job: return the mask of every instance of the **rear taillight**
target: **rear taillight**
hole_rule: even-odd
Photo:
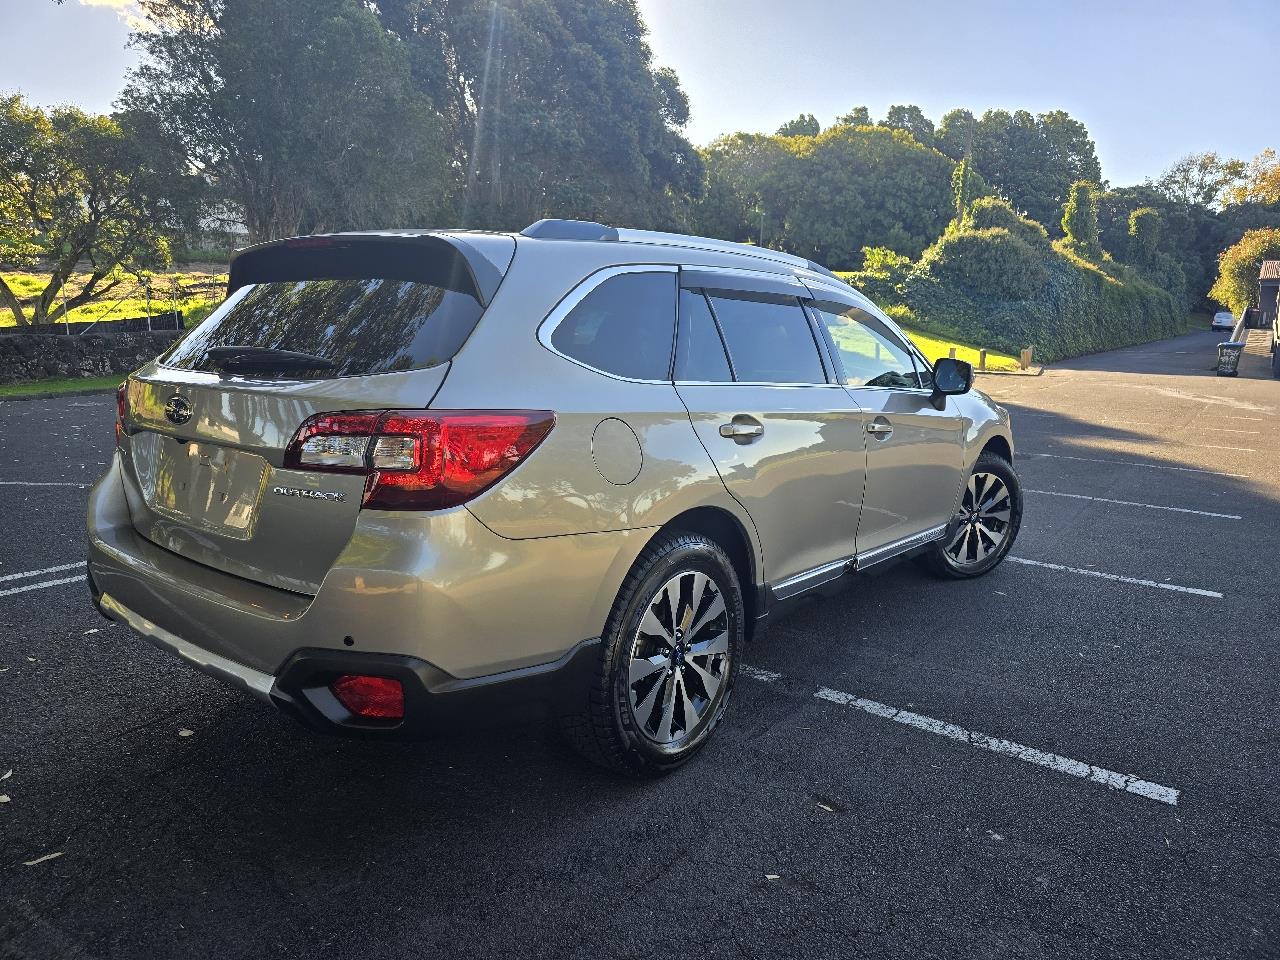
[[[367,477],[363,506],[372,509],[405,510],[434,510],[457,506],[475,497],[511,471],[545,439],[556,419],[551,411],[396,411],[320,414],[303,423],[286,450],[283,466],[290,469],[362,474]]]
[[[125,423],[128,411],[127,380],[118,386],[116,392],[117,419],[115,425],[116,442],[119,443],[125,428]]]
[[[329,685],[334,695],[345,708],[357,716],[370,719],[402,719],[404,715],[404,699],[402,683],[398,680],[381,676],[347,674],[339,677]]]

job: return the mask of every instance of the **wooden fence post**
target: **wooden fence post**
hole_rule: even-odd
[[[949,350],[949,359],[956,359],[957,353],[957,348],[953,345]]]
[[[985,372],[987,365],[987,349],[981,349],[979,355],[979,370]]]

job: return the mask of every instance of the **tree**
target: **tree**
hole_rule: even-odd
[[[1280,228],[1267,228],[1246,232],[1238,242],[1222,253],[1218,277],[1210,292],[1210,296],[1220,304],[1231,310],[1237,317],[1241,317],[1246,309],[1258,306],[1258,277],[1263,260],[1280,260]]]
[[[733,240],[759,242],[761,217],[765,220],[764,240],[767,244],[822,262],[835,269],[857,268],[863,247],[883,247],[915,258],[944,229],[954,213],[951,191],[952,163],[934,149],[922,146],[907,133],[882,127],[837,125],[814,137],[790,137],[737,134],[717,141],[703,153],[709,175],[706,194],[695,209],[695,228],[701,233]]]
[[[542,216],[577,216],[639,226],[682,227],[685,207],[702,191],[704,170],[698,153],[681,132],[689,118],[688,101],[673,70],[656,68],[635,0],[380,0],[373,7],[386,28],[407,47],[414,85],[431,100],[449,132],[451,167],[462,174],[448,205],[449,217],[472,225],[508,229],[521,227]]]
[[[1102,254],[1098,224],[1097,187],[1085,179],[1072,184],[1060,223],[1068,246],[1080,257],[1095,262],[1101,260]]]
[[[983,177],[974,169],[970,158],[965,157],[956,166],[951,177],[956,217],[960,221],[966,217],[974,201],[981,197],[991,196],[992,190]]]
[[[1175,163],[1150,185],[1171,201],[1211,208],[1220,207],[1230,189],[1239,183],[1246,171],[1243,161],[1220,158],[1215,152],[1188,154]]]
[[[106,296],[130,274],[169,264],[168,233],[188,224],[198,196],[198,186],[184,171],[181,155],[134,116],[94,116],[68,106],[46,112],[25,102],[21,95],[0,96],[0,259],[15,265],[33,266],[41,260],[48,264],[49,278],[35,300],[29,319],[12,288],[0,276],[0,301],[12,312],[18,325],[52,323],[69,310]],[[87,264],[87,278],[76,293],[55,303],[80,264]]]
[[[1247,167],[1241,166],[1239,181],[1227,187],[1225,193],[1228,200],[1233,204],[1256,203],[1267,205],[1280,203],[1280,161],[1274,149],[1267,148],[1250,162]]]
[[[1144,207],[1133,211],[1129,217],[1127,243],[1124,248],[1125,262],[1145,273],[1151,273],[1157,264],[1162,252],[1161,248],[1163,231],[1163,222],[1159,211],[1151,207]]]
[[[1036,116],[1026,111],[988,110],[975,124],[973,134],[973,158],[976,167],[1001,194],[1034,219],[1050,227],[1056,225],[1072,184],[1082,179],[1097,183],[1102,179],[1095,148],[1086,128],[1063,111],[1054,111]]]
[[[938,125],[935,137],[937,148],[946,155],[957,161],[973,152],[977,121],[972,112],[966,109],[954,109],[944,114]]]
[[[813,114],[803,114],[785,123],[777,129],[776,135],[785,137],[800,136],[817,136],[821,131],[820,123]]]
[[[864,106],[856,106],[847,113],[836,118],[836,125],[865,126],[870,126],[872,123],[868,107]]]
[[[406,223],[412,212],[430,205],[443,192],[446,153],[431,105],[411,88],[405,53],[367,8],[346,0],[138,0],[150,27],[133,35],[147,57],[133,73],[122,101],[151,115],[186,148],[190,162],[206,176],[217,191],[240,208],[252,240],[361,226],[389,226]]]
[[[904,130],[909,133],[920,143],[929,146],[934,145],[934,125],[917,105],[891,105],[881,125],[893,129]]]

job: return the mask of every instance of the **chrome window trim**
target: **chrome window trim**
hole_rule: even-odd
[[[603,283],[616,276],[638,273],[655,273],[678,274],[679,267],[672,264],[629,264],[604,268],[593,273],[583,279],[556,304],[540,324],[536,333],[537,340],[546,349],[557,356],[582,368],[618,381],[631,383],[671,385],[673,381],[669,379],[658,380],[633,378],[594,367],[562,352],[552,345],[551,336],[559,325],[578,304]],[[673,303],[672,330],[673,350],[676,336],[676,321],[678,317],[678,281]]]

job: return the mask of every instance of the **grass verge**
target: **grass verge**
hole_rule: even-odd
[[[68,393],[81,391],[113,389],[126,378],[124,374],[117,374],[108,377],[86,378],[57,378],[0,385],[0,398],[29,396],[34,394],[55,393]]]
[[[151,285],[151,311],[153,315],[176,309],[181,310],[188,325],[207,316],[224,297],[227,278],[225,273],[197,272],[175,272],[153,275]],[[131,277],[100,300],[71,310],[68,318],[72,324],[146,316],[147,307],[145,287]],[[23,305],[28,316],[32,313],[30,307],[48,282],[48,275],[34,272],[15,271],[3,273],[3,277]],[[74,296],[84,284],[88,274],[81,273],[73,275],[64,289],[67,296]],[[16,319],[10,310],[0,308],[0,326],[9,327],[16,325]]]

